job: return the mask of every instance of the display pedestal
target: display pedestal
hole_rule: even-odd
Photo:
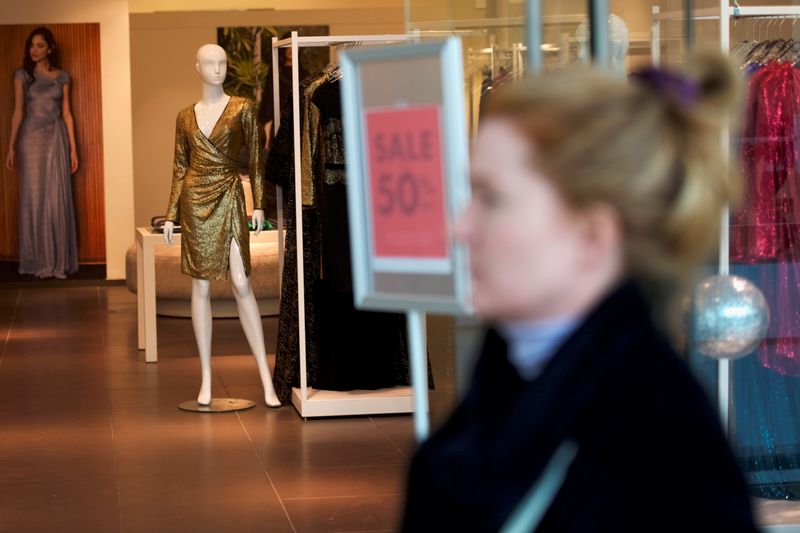
[[[255,402],[249,400],[229,398],[212,398],[210,405],[202,405],[196,401],[189,401],[179,404],[178,408],[185,411],[205,413],[217,413],[239,411],[249,409],[255,406]]]
[[[310,387],[306,388],[307,397],[303,400],[303,391],[299,388],[292,388],[292,403],[303,418],[338,416],[346,416],[412,413],[414,405],[412,388],[407,386],[399,386],[391,388],[372,390],[335,391],[314,389]]]

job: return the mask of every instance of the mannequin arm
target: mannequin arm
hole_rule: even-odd
[[[175,148],[172,187],[166,217],[167,221],[178,222],[180,215],[180,211],[179,207],[182,190],[183,180],[188,169],[189,163],[189,143],[183,125],[180,113],[176,120]]]
[[[166,221],[163,229],[164,241],[167,246],[172,246],[174,243],[173,237],[174,229],[174,223],[171,221]]]
[[[257,116],[257,110],[254,104],[248,100],[244,106],[241,117],[244,137],[248,153],[248,171],[252,193],[254,209],[263,211],[265,207],[264,182],[264,169],[263,152],[261,142],[261,129],[258,123]],[[258,225],[259,231],[262,226]]]
[[[265,217],[264,210],[260,209],[254,209],[252,216],[252,224],[255,230],[255,234],[258,235],[261,233]]]

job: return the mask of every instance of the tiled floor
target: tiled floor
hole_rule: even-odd
[[[302,421],[292,406],[271,410],[260,403],[251,410],[229,414],[196,414],[177,410],[178,403],[196,398],[200,373],[189,319],[159,318],[159,364],[145,364],[136,346],[136,299],[124,287],[106,285],[63,288],[0,288],[0,531],[151,532],[155,531],[274,532],[391,531],[396,528],[402,503],[405,471],[414,442],[411,416],[361,417]],[[257,399],[262,397],[255,365],[236,319],[214,320],[214,395]],[[430,320],[430,354],[438,389],[430,396],[434,426],[453,401],[452,342],[449,319]],[[276,319],[263,320],[268,347],[275,344]]]
[[[136,346],[136,299],[124,287],[107,285],[59,287],[45,285],[0,290],[0,532],[312,532],[395,531],[402,506],[405,471],[414,442],[411,416],[396,416],[301,420],[292,406],[272,410],[260,404],[251,410],[228,414],[195,414],[177,410],[178,403],[195,398],[200,377],[190,320],[159,318],[159,363],[146,365]],[[255,365],[236,319],[214,320],[214,395],[257,399],[262,397]],[[437,388],[431,392],[431,417],[434,428],[453,405],[453,334],[451,320],[429,317],[429,352]],[[800,502],[762,501],[756,503],[762,524],[799,524]],[[263,320],[268,346],[274,346],[277,320],[271,317]],[[790,526],[776,526],[775,532],[800,531]]]

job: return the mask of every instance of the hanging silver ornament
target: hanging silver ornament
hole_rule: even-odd
[[[697,349],[701,354],[718,359],[737,359],[753,352],[766,335],[770,317],[769,308],[763,293],[751,282],[738,276],[722,275],[715,275],[704,279],[696,287],[694,305],[694,338]]]

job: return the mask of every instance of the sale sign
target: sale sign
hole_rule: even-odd
[[[445,205],[445,193],[440,114],[440,108],[436,104],[398,108],[366,110],[365,116],[368,151],[368,169],[369,195],[373,225],[373,250],[376,259],[391,260],[417,260],[420,266],[435,260],[448,260],[448,235]]]

